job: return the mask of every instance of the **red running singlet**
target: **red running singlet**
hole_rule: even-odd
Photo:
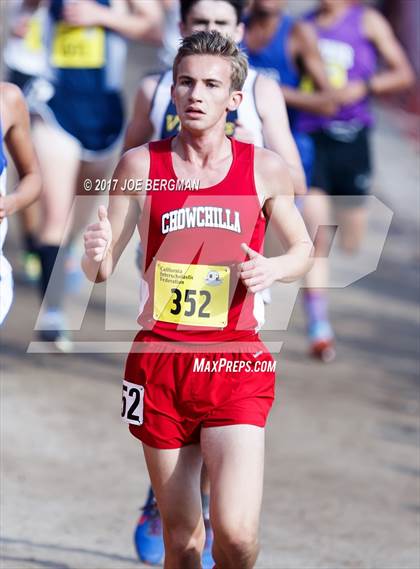
[[[149,143],[150,159],[149,188],[140,222],[140,236],[145,252],[143,274],[149,290],[149,295],[138,322],[145,330],[149,330],[167,340],[185,342],[222,342],[239,340],[255,334],[262,324],[263,310],[262,301],[258,294],[248,293],[237,274],[237,264],[247,259],[240,243],[245,243],[258,252],[262,252],[266,220],[262,213],[254,179],[254,146],[231,139],[233,160],[226,176],[220,183],[210,187],[195,189],[198,181],[177,179],[172,162],[171,145],[173,138]]]

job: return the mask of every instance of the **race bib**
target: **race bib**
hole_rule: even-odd
[[[326,69],[330,85],[337,90],[346,86],[348,82],[348,73],[346,69],[342,65],[335,63],[326,63]]]
[[[41,23],[37,18],[33,18],[29,20],[28,26],[28,30],[24,38],[24,43],[28,51],[35,53],[41,52],[43,48],[42,37],[42,28]]]
[[[144,387],[124,380],[122,388],[122,398],[121,417],[124,422],[135,425],[143,425],[143,413],[144,391]]]
[[[104,66],[105,62],[105,33],[103,28],[99,27],[77,27],[71,26],[63,22],[59,22],[56,27],[52,48],[52,65],[59,68],[99,68]]]
[[[330,84],[333,88],[338,89],[345,87],[348,82],[348,71],[353,68],[355,60],[355,55],[354,48],[346,42],[323,38],[319,40],[319,47],[323,59]]]
[[[313,93],[315,90],[313,81],[309,76],[305,75],[303,75],[299,85],[299,90],[306,93]]]
[[[230,268],[225,266],[180,264],[176,263],[157,262],[155,270],[154,301],[154,319],[177,324],[222,328],[227,325],[229,304],[229,294]]]

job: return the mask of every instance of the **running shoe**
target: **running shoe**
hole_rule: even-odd
[[[142,509],[142,514],[135,529],[134,540],[136,550],[140,561],[153,565],[162,565],[164,557],[164,549],[162,525],[160,514],[157,505],[152,489],[150,489],[146,503]]]
[[[25,282],[29,284],[35,284],[39,281],[41,274],[41,265],[39,257],[36,253],[29,252],[25,252],[22,257],[23,277]]]
[[[213,536],[213,532],[210,524],[210,520],[204,519],[206,537],[205,539],[205,543],[202,555],[202,569],[212,569],[214,566],[214,561],[212,555]]]
[[[330,363],[335,359],[336,355],[334,336],[331,326],[328,321],[316,321],[309,327],[310,352],[313,357],[322,361],[325,363]]]
[[[40,329],[38,333],[39,338],[43,341],[53,343],[56,348],[61,352],[68,353],[72,351],[73,345],[69,334],[66,328],[64,315],[62,311],[57,309],[48,309],[41,318]]]

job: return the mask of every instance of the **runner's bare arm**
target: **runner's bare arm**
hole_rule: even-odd
[[[350,81],[346,86],[341,89],[335,90],[334,96],[337,102],[342,105],[348,105],[353,104],[365,98],[370,94],[377,95],[391,94],[408,88],[414,84],[414,74],[402,48],[396,38],[390,26],[384,17],[374,9],[365,9],[364,22],[365,34],[376,47],[386,64],[388,68],[375,73],[368,81],[362,79]]]
[[[308,22],[297,22],[293,29],[292,42],[296,41],[296,57],[301,60],[306,72],[312,79],[316,88],[323,91],[329,91],[331,88],[328,77],[318,45],[318,40],[316,32],[312,25]]]
[[[397,92],[411,87],[414,83],[414,74],[411,66],[406,56],[391,27],[385,18],[377,11],[373,9],[366,9],[364,15],[364,19],[363,23],[366,36],[372,41],[389,69],[380,71],[373,76],[369,82],[369,90],[375,95],[382,95]]]
[[[94,282],[103,282],[112,274],[122,253],[129,241],[138,223],[144,197],[132,192],[122,190],[128,180],[146,180],[149,172],[149,152],[146,146],[128,152],[121,158],[113,175],[113,179],[117,180],[115,190],[109,196],[108,210],[102,205],[98,211],[99,221],[89,226],[84,235],[85,254],[82,259],[82,267],[88,279]]]
[[[29,113],[23,96],[18,87],[9,83],[0,83],[1,123],[3,127],[5,144],[17,169],[19,182],[13,193],[0,197],[0,222],[5,217],[13,214],[29,205],[37,199],[41,190],[41,177],[38,164],[30,134],[30,122]]]
[[[162,19],[162,10],[158,2],[154,0],[125,0],[111,3],[111,6],[105,6],[96,2],[95,0],[85,0],[82,2],[69,2],[64,5],[63,12],[65,21],[70,24],[76,26],[100,26],[111,30],[131,40],[143,40],[154,41],[157,30],[161,27]]]
[[[153,134],[153,125],[150,118],[151,106],[154,94],[156,90],[159,79],[158,75],[145,77],[140,83],[135,100],[134,108],[131,120],[128,125],[125,136],[124,143],[124,151],[144,144],[150,140]]]
[[[306,193],[306,187],[305,176],[299,154],[291,132],[284,97],[278,83],[271,78],[259,75],[256,81],[255,90],[255,98],[258,112],[262,120],[265,147],[281,155],[287,164],[292,178],[294,189],[296,195],[302,195]]]
[[[319,115],[332,116],[339,109],[332,95],[332,91],[321,55],[318,46],[316,33],[310,24],[306,22],[297,22],[294,27],[291,38],[291,51],[294,61],[300,60],[304,68],[305,72],[310,79],[316,90],[312,92],[305,92],[299,89],[286,86],[281,86],[287,105],[305,112],[308,112]]]
[[[268,287],[275,281],[288,283],[300,279],[312,266],[311,255],[313,246],[303,221],[294,203],[294,195],[292,183],[287,166],[279,156],[272,152],[265,149],[255,149],[254,171],[257,190],[260,196],[265,196],[264,211],[270,222],[274,227],[286,250],[286,254],[268,258],[251,249],[245,243],[243,247],[250,259],[239,265],[239,275],[243,282],[250,292],[257,292]]]

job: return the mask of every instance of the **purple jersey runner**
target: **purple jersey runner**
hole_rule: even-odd
[[[331,84],[336,88],[344,87],[349,81],[358,80],[367,80],[375,73],[377,61],[377,54],[374,45],[366,38],[363,28],[363,17],[365,10],[364,6],[356,5],[349,8],[338,22],[329,27],[321,27],[316,22],[317,11],[310,13],[305,19],[313,24],[317,33],[319,46]],[[362,127],[371,125],[373,120],[368,97],[354,104],[343,107],[334,117],[323,117],[305,113],[301,113],[298,120],[299,130],[306,132],[312,132],[331,127],[332,123],[343,122]]]

